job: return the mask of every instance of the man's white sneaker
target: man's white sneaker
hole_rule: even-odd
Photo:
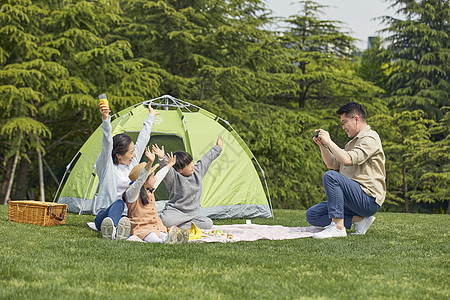
[[[313,234],[313,238],[320,239],[330,238],[337,237],[346,237],[347,235],[345,228],[341,230],[340,230],[336,228],[336,224],[333,222],[331,222],[330,225],[326,226],[324,230],[320,232],[316,233]]]
[[[374,216],[368,216],[370,217],[365,217],[360,221],[358,222],[354,222],[353,224],[355,231],[354,235],[364,235],[375,220],[376,219]]]
[[[115,237],[119,240],[126,239],[128,239],[129,236],[131,231],[131,224],[129,218],[125,217],[123,217],[119,220],[117,228],[117,237]]]
[[[114,240],[115,238],[116,230],[113,221],[110,217],[107,217],[102,221],[101,226],[101,233],[103,238],[108,239]]]

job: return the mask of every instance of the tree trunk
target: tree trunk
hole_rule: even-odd
[[[408,198],[407,194],[408,190],[406,172],[406,168],[404,160],[403,163],[402,169],[403,173],[403,185],[404,191],[403,191],[405,202],[405,212],[408,213],[410,212],[410,201]]]
[[[19,154],[20,154],[19,151],[17,151],[13,161],[10,175],[8,183],[6,190],[6,192],[3,202],[5,205],[9,199],[12,188],[16,167],[18,162]]]
[[[16,182],[16,187],[14,192],[13,199],[22,200],[26,200],[27,198],[28,180],[29,168],[30,164],[28,160],[23,158],[20,162],[18,169],[18,176]]]
[[[9,182],[9,180],[11,176],[12,166],[13,162],[13,158],[11,158],[7,161],[6,166],[6,171],[3,183],[2,182],[1,191],[0,204],[6,204],[6,194]]]
[[[43,171],[43,167],[41,150],[38,147],[37,152],[38,158],[39,176],[40,197],[40,201],[45,202],[45,197],[44,184]]]

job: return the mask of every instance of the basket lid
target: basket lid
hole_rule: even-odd
[[[9,202],[8,200],[8,204],[19,204],[26,205],[45,206],[64,206],[68,204],[62,204],[50,202],[45,202],[33,200],[13,200],[15,201],[10,200]]]

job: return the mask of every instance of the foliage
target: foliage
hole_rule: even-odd
[[[261,94],[272,86],[271,80],[274,76],[267,70],[275,67],[274,57],[278,56],[275,50],[279,48],[271,32],[261,29],[269,20],[263,15],[264,9],[260,1],[251,1],[236,0],[232,1],[215,1],[213,5],[208,1],[191,1],[187,2],[173,1],[124,1],[123,5],[127,22],[120,29],[120,33],[132,42],[134,53],[145,60],[155,62],[156,71],[163,80],[159,89],[160,93],[186,99],[214,99],[218,97],[232,101],[247,100],[252,93]]]
[[[393,6],[399,5],[397,13],[405,18],[405,20],[391,17],[383,17],[388,26],[384,31],[393,33],[386,39],[389,43],[385,55],[392,63],[391,72],[388,82],[389,86],[388,91],[391,106],[399,112],[406,109],[413,110],[420,109],[426,113],[426,117],[437,121],[443,117],[441,107],[449,106],[450,83],[449,79],[450,63],[449,32],[450,6],[449,1],[435,0],[423,0],[419,1],[403,0],[395,0]]]
[[[422,147],[412,154],[410,158],[415,164],[413,173],[418,177],[418,182],[417,186],[410,196],[412,201],[423,203],[450,203],[450,128],[450,114],[449,107],[444,107],[446,113],[439,123],[435,123],[430,126],[429,131],[431,141],[425,143]],[[450,204],[447,208],[447,213],[450,213]]]
[[[219,299],[321,299],[352,298],[355,294],[368,295],[377,299],[447,299],[450,291],[448,273],[449,234],[446,225],[449,221],[447,215],[377,213],[376,220],[366,235],[320,241],[310,238],[287,240],[260,240],[251,242],[168,245],[106,240],[85,225],[94,220],[93,216],[68,214],[66,225],[42,227],[29,224],[12,223],[7,221],[7,206],[0,206],[0,230],[3,245],[0,249],[0,299],[81,299],[100,298],[129,299],[131,294],[135,299]],[[274,210],[275,219],[254,219],[251,223],[258,224],[290,226],[306,226],[304,211],[290,210]],[[243,224],[245,220],[220,220],[216,224]],[[338,276],[330,276],[330,270],[341,270]]]
[[[367,81],[371,82],[384,90],[388,89],[386,88],[389,73],[387,70],[391,63],[382,56],[385,50],[382,46],[382,39],[379,37],[375,37],[371,40],[371,44],[369,48],[362,52],[362,55],[360,64],[356,71],[356,75]]]
[[[234,109],[222,101],[214,102],[203,101],[195,103],[211,111],[230,122],[252,151],[264,170],[268,183],[271,196],[275,200],[272,205],[276,208],[301,208],[305,209],[319,202],[326,200],[321,183],[325,168],[316,145],[312,140],[314,129],[322,126],[329,127],[324,123],[320,123],[320,117],[303,113],[293,112],[285,108],[272,106],[264,104],[253,105],[252,102],[242,102],[240,109]]]
[[[382,115],[377,116],[372,119],[384,139],[383,145],[386,156],[388,177],[387,178],[388,194],[385,202],[390,204],[399,205],[404,203],[406,212],[410,212],[411,202],[438,203],[443,206],[448,200],[448,192],[449,188],[448,181],[449,167],[448,120],[438,124],[431,120],[425,119],[423,111],[405,111],[401,113],[396,113],[392,116]],[[447,138],[436,142],[434,137],[443,133]]]
[[[322,107],[339,106],[345,102],[357,99],[359,95],[379,91],[376,87],[354,75],[355,61],[356,57],[353,53],[355,52],[354,39],[341,29],[341,22],[328,20],[321,20],[319,16],[325,6],[318,4],[313,1],[300,1],[303,10],[284,21],[289,25],[281,40],[285,47],[288,54],[287,58],[290,63],[287,68],[281,69],[282,75],[286,82],[283,87],[278,93],[276,98],[280,99],[293,107]]]
[[[385,50],[379,40],[358,59],[354,54],[354,40],[340,22],[320,18],[324,6],[312,1],[300,1],[302,9],[286,20],[287,27],[278,32],[266,29],[274,22],[262,0],[205,1],[143,0],[70,0],[58,1],[0,0],[0,149],[2,191],[12,175],[15,181],[12,197],[31,197],[38,185],[36,150],[42,150],[44,164],[48,166],[45,173],[46,189],[53,194],[56,190],[50,170],[60,179],[68,162],[99,123],[96,95],[106,92],[113,112],[141,101],[167,94],[195,103],[228,120],[247,143],[266,172],[274,206],[282,208],[306,208],[325,199],[320,180],[325,168],[316,145],[310,139],[315,128],[327,129],[336,143],[343,147],[349,139],[341,129],[334,111],[348,101],[356,101],[365,105],[369,113],[369,124],[382,135],[388,157],[388,199],[386,209],[394,209],[406,200],[414,207],[442,209],[448,201],[448,110],[448,21],[448,2],[435,0],[419,1],[394,1],[407,20],[385,18],[392,34]],[[400,179],[407,178],[408,190]],[[16,164],[18,168],[16,176],[13,171]],[[411,128],[421,129],[414,133]]]

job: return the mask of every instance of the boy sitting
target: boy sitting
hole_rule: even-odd
[[[188,153],[184,151],[176,151],[173,155],[177,158],[174,166],[170,170],[164,179],[164,182],[169,192],[169,200],[161,213],[160,217],[163,223],[167,227],[176,226],[180,228],[190,228],[193,221],[197,227],[204,229],[210,229],[214,223],[210,218],[200,215],[200,203],[202,191],[202,180],[212,162],[220,155],[223,145],[222,139],[218,137],[216,145],[207,153],[194,165],[192,156]],[[157,145],[153,145],[153,151],[158,157],[162,169],[167,163],[164,153],[164,146],[160,149]]]

